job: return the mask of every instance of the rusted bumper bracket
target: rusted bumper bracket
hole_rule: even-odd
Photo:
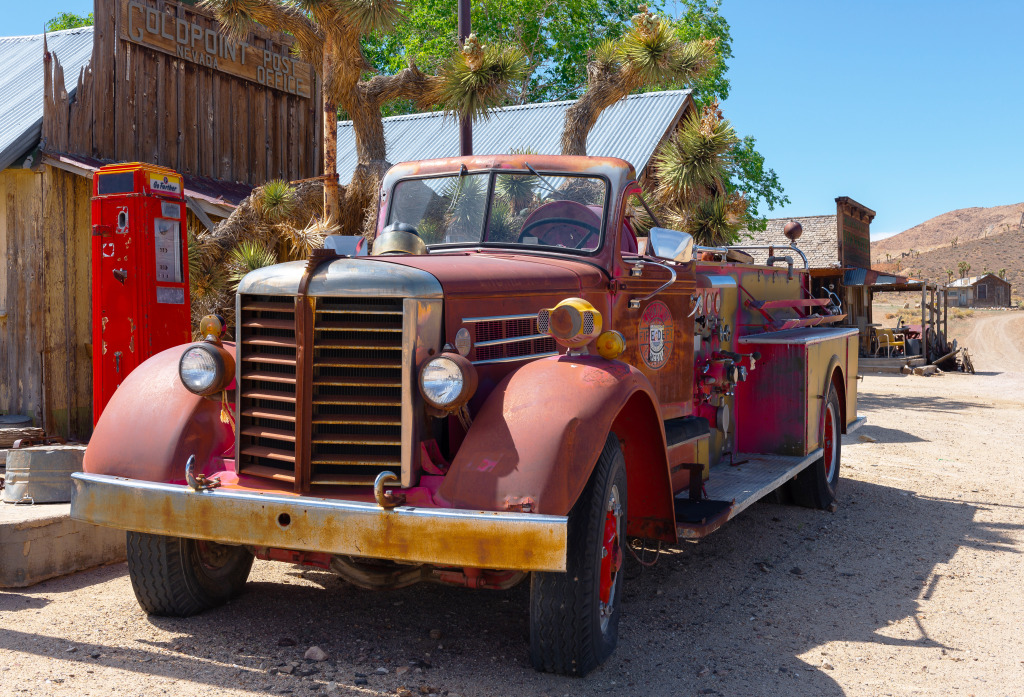
[[[223,488],[196,492],[187,486],[150,482],[106,475],[74,473],[71,517],[85,522],[134,531],[244,545],[251,545],[449,566],[528,571],[566,571],[567,518],[562,516],[401,506],[387,510],[367,503],[244,491]]]

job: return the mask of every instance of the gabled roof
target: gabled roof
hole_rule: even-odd
[[[639,175],[647,165],[654,151],[663,138],[678,122],[690,97],[690,89],[632,95],[605,110],[588,136],[587,154],[593,156],[618,157],[631,163]],[[560,142],[566,110],[576,102],[571,100],[507,107],[494,110],[488,119],[476,121],[473,126],[473,152],[478,155],[507,154],[516,149],[524,149],[541,154],[561,154]],[[383,118],[388,161],[394,164],[406,161],[459,156],[458,122],[440,111]],[[337,171],[342,185],[349,182],[357,164],[354,133],[351,120],[338,123]]]
[[[0,170],[7,168],[39,143],[43,115],[44,71],[44,40],[41,34],[36,36],[0,37]],[[46,40],[48,50],[58,56],[64,69],[66,83],[70,82],[69,94],[74,91],[80,70],[90,61],[93,48],[93,26],[47,33]]]
[[[973,285],[982,279],[990,276],[1000,281],[1007,282],[1003,279],[1000,279],[996,274],[989,272],[982,275],[958,279],[948,284],[947,287],[967,287]]]
[[[763,231],[741,230],[738,244],[787,246],[791,243],[783,234],[785,224],[794,220],[801,224],[803,231],[796,244],[808,257],[810,269],[839,268],[838,232],[837,215],[828,215],[771,219],[767,221],[767,228]],[[756,263],[761,264],[766,262],[768,254],[766,250],[749,250]],[[780,249],[776,254],[783,254]]]

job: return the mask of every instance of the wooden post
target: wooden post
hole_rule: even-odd
[[[458,34],[460,48],[471,33],[471,9],[470,0],[459,0],[458,9]],[[468,156],[473,154],[472,128],[472,119],[467,115],[461,115],[460,120],[460,155]]]

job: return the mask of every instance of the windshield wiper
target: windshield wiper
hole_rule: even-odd
[[[543,182],[550,192],[557,194],[558,190],[546,179],[541,175],[528,163],[524,163],[531,173],[537,177],[541,182]]]

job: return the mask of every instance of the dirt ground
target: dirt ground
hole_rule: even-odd
[[[147,618],[136,606],[124,564],[93,570],[17,592],[0,592],[0,695],[394,695],[399,687],[451,696],[624,694],[629,695],[920,695],[995,696],[1024,694],[1024,452],[1024,351],[1024,312],[978,313],[960,342],[971,347],[978,375],[866,377],[861,384],[860,410],[870,424],[844,439],[839,509],[831,514],[761,502],[706,540],[665,550],[656,566],[628,578],[619,648],[607,663],[583,680],[537,674],[528,666],[526,585],[504,592],[479,592],[425,585],[383,594],[354,590],[327,573],[257,561],[246,593],[227,607],[190,619]],[[314,644],[330,654],[322,663],[303,662],[303,653]]]

